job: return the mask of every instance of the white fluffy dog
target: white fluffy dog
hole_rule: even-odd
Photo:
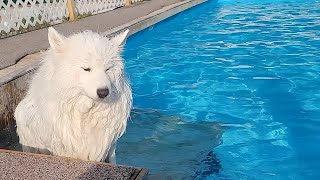
[[[49,28],[48,36],[50,48],[46,53],[39,69],[33,78],[26,96],[17,107],[15,111],[15,117],[17,125],[17,131],[24,151],[39,153],[49,153],[54,155],[78,158],[83,160],[104,161],[116,164],[115,157],[116,141],[125,131],[132,104],[132,92],[127,80],[124,75],[124,67],[121,55],[123,44],[129,31],[128,30],[110,39],[96,33],[89,31],[73,35],[69,37],[65,37],[61,35],[53,28]]]

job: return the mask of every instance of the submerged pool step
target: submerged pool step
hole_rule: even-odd
[[[44,179],[48,180],[55,179],[66,179],[70,180],[75,179],[101,179],[124,180],[134,180],[141,179],[148,173],[147,169],[135,167],[122,166],[99,162],[87,161],[63,157],[43,155],[35,154],[4,150],[0,149],[0,179],[21,179],[25,180]]]

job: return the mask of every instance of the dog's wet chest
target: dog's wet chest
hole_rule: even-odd
[[[70,110],[65,117],[70,123],[67,131],[70,138],[63,138],[68,140],[72,139],[73,146],[78,146],[82,154],[90,154],[91,157],[100,156],[102,152],[108,151],[110,145],[117,140],[125,128],[126,120],[119,112],[118,104],[110,105],[100,105],[93,102],[87,102],[80,99]]]
[[[88,111],[87,113],[79,113],[81,121],[80,123],[81,133],[82,138],[90,141],[94,141],[98,140],[99,141],[103,140],[107,138],[112,138],[119,133],[117,130],[120,125],[120,123],[116,117],[112,114],[111,109],[104,108],[103,110],[99,109],[96,109],[92,108],[91,110],[92,112]]]

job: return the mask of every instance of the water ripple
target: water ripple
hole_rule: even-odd
[[[209,156],[204,158],[215,159],[220,164],[215,167],[206,163],[199,165],[200,171],[195,172],[193,177],[213,179],[281,179],[305,179],[320,178],[319,170],[320,164],[319,151],[320,115],[320,50],[320,2],[316,0],[222,0],[217,2],[212,1],[155,26],[152,30],[139,33],[129,40],[125,52],[126,65],[134,93],[134,106],[139,108],[158,109],[161,113],[179,115],[182,121],[195,123],[188,126],[190,131],[197,121],[218,122],[224,129],[219,146],[208,152]],[[194,171],[196,163],[192,162],[190,166],[186,163],[168,167],[165,171],[169,177],[176,177],[175,172],[184,177],[180,170],[180,166],[187,172]],[[153,128],[160,132],[176,128],[177,124],[162,125],[159,116]],[[150,162],[146,159],[139,159],[139,163],[156,171],[161,169],[159,162]],[[163,152],[157,160],[172,161],[182,157],[174,154],[171,148],[169,158]],[[152,145],[161,147],[170,146],[170,142],[180,140],[173,137],[168,142],[152,141]],[[139,152],[149,153],[145,157],[149,157],[158,152],[155,148],[145,149],[141,145]],[[201,148],[208,149],[211,141],[204,139],[201,143]],[[186,155],[190,153],[181,149],[175,153]],[[195,138],[187,143],[196,143],[202,139]],[[199,162],[212,162],[207,159],[199,159]],[[201,150],[193,147],[192,153]],[[165,122],[169,122],[166,115]],[[188,139],[183,137],[181,141]],[[211,175],[209,169],[213,169]]]

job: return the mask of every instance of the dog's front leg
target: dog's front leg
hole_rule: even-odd
[[[116,143],[114,143],[109,150],[107,158],[108,162],[112,164],[116,164],[116,156],[115,152],[116,148]]]

